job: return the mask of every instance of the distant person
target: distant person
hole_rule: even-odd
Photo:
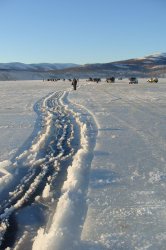
[[[77,84],[77,79],[75,77],[72,82],[73,88],[75,90],[76,90]]]

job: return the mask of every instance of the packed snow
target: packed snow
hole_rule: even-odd
[[[166,241],[166,154],[166,133],[165,129],[166,115],[166,79],[159,79],[158,83],[147,83],[147,79],[139,79],[139,84],[129,85],[127,79],[114,81],[116,83],[106,83],[104,79],[99,83],[89,82],[85,80],[79,80],[77,91],[73,90],[70,81],[49,82],[45,81],[5,81],[0,82],[1,97],[0,102],[0,192],[1,199],[0,214],[0,243],[2,242],[11,222],[9,218],[14,214],[19,230],[12,244],[8,236],[9,245],[4,244],[3,249],[18,250],[25,249],[42,250],[100,250],[165,249]],[[58,174],[62,171],[62,167],[67,169],[66,175],[60,179],[62,185],[56,184]],[[40,193],[36,193],[37,188],[43,184]],[[15,183],[16,188],[12,189]]]

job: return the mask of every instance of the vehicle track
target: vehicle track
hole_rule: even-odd
[[[25,234],[24,228],[17,232],[17,217],[26,206],[30,206],[33,204],[38,204],[42,207],[44,218],[48,215],[45,210],[51,210],[54,204],[54,210],[55,208],[55,204],[60,194],[60,189],[66,177],[67,168],[72,160],[72,157],[76,152],[80,146],[79,131],[79,127],[70,111],[64,108],[60,101],[63,92],[59,91],[51,94],[38,102],[35,106],[36,111],[40,117],[41,123],[41,129],[38,134],[34,139],[30,148],[26,150],[17,157],[16,158],[13,164],[16,170],[14,174],[13,182],[8,188],[8,195],[0,198],[1,203],[0,210],[0,249],[4,249],[8,247],[14,247],[16,242]],[[41,198],[42,193],[47,184],[50,186],[51,198],[45,200]],[[27,236],[32,239],[34,236],[34,231],[32,236]],[[13,232],[13,227],[15,228],[14,233]]]

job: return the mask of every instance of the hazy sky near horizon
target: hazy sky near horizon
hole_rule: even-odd
[[[11,62],[37,63],[41,62],[60,63],[77,63],[81,64],[90,63],[101,63],[133,58],[140,57],[159,52],[166,52],[166,17],[165,13],[166,7],[166,0],[0,0],[0,63]]]

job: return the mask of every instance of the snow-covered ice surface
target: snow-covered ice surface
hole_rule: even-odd
[[[6,199],[8,191],[14,182],[18,182],[16,187],[10,196],[11,201],[2,201],[0,218],[1,222],[0,231],[2,239],[10,224],[9,217],[12,213],[16,213],[17,228],[21,222],[24,226],[9,249],[58,250],[93,250],[148,249],[152,250],[165,249],[166,243],[166,134],[165,126],[166,118],[166,79],[160,79],[158,84],[146,83],[146,79],[141,79],[138,84],[129,85],[127,80],[118,81],[112,84],[104,82],[98,83],[92,83],[80,80],[77,92],[72,90],[69,82],[58,82],[26,81],[0,82],[1,103],[0,114],[0,195]],[[53,192],[57,189],[55,177],[65,165],[68,169],[67,176],[61,179],[61,192],[57,199]],[[26,200],[34,195],[34,190],[44,181],[43,187],[31,202],[27,204]],[[22,174],[23,182],[19,182],[19,169],[24,170]],[[33,228],[31,235],[36,237],[32,240],[29,236],[30,228]],[[50,167],[54,171],[47,174]],[[34,175],[34,182],[30,181]],[[29,189],[25,184],[29,182]],[[62,136],[57,137],[56,132]],[[28,240],[32,243],[27,244]],[[37,175],[35,171],[39,171]]]
[[[85,106],[88,102],[88,107],[93,113],[99,125],[99,131],[90,174],[88,211],[82,234],[82,241],[87,243],[83,249],[94,249],[165,249],[166,243],[166,199],[165,195],[166,187],[166,132],[165,128],[166,116],[166,82],[165,80],[158,85],[149,85],[143,80],[141,84],[129,86],[128,84],[116,84],[108,85],[104,84],[88,86],[88,91],[80,97],[79,94],[77,99],[73,96],[75,100]],[[86,92],[83,88],[81,92]]]

